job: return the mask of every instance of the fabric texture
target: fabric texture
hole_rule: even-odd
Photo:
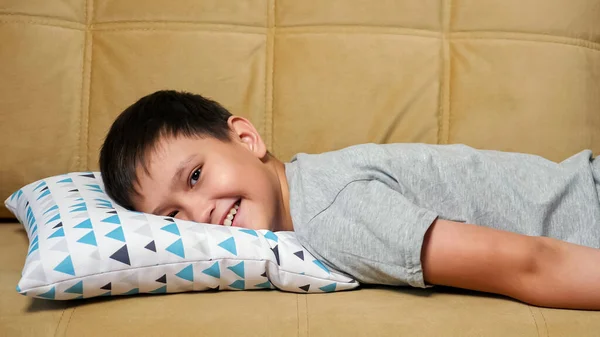
[[[328,268],[304,249],[297,241],[293,232],[272,232],[268,230],[254,230],[197,223],[125,210],[108,198],[103,189],[102,180],[98,172],[80,172],[51,177],[28,185],[12,194],[5,203],[23,224],[30,241],[27,256],[17,291],[24,295],[45,299],[62,300],[118,295],[132,295],[140,293],[163,293],[210,290],[236,290],[277,289],[303,293],[352,289],[358,286],[357,282]]]
[[[300,242],[313,254],[331,266],[352,276],[364,283],[425,287],[420,258],[423,239],[428,228],[437,217],[449,220],[475,224],[532,236],[545,236],[600,249],[600,203],[597,196],[600,185],[600,165],[589,150],[583,150],[559,164],[535,155],[475,149],[464,145],[393,144],[381,145],[366,144],[317,155],[298,154],[285,168],[290,188],[290,207],[295,231]]]

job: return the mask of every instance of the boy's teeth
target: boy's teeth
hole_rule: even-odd
[[[226,226],[231,226],[236,213],[237,213],[237,208],[238,210],[239,206],[238,204],[235,204],[230,210],[228,214],[225,219],[223,224]]]

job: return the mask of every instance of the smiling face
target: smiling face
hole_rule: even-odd
[[[153,149],[149,149],[145,162],[147,170],[138,166],[136,190],[137,194],[133,198],[135,209],[144,212],[198,222],[241,227],[252,229],[293,230],[289,213],[287,183],[283,164],[268,154],[264,143],[258,133],[249,121],[240,117],[232,117],[227,121],[231,132],[231,140],[226,142],[210,137],[161,137]]]

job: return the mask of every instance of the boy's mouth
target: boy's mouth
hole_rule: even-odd
[[[237,213],[241,200],[238,200],[230,209],[225,215],[222,221],[221,220],[222,225],[227,226],[232,226],[235,216]]]

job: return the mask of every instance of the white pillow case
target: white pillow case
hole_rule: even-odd
[[[253,230],[185,221],[126,210],[115,203],[104,193],[102,181],[99,172],[76,172],[43,179],[23,187],[8,198],[5,203],[24,226],[30,242],[27,256],[17,291],[24,295],[47,299],[62,300],[143,293],[166,293],[190,291],[272,289],[303,293],[318,293],[352,289],[360,285],[356,281],[325,266],[300,245],[293,232],[272,232],[268,230]]]

